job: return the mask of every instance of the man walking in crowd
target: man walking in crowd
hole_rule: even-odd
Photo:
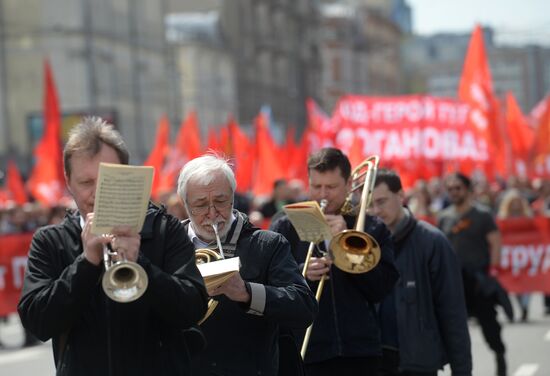
[[[379,309],[382,332],[383,358],[381,376],[405,375],[410,376],[437,376],[437,372],[449,362],[453,375],[472,376],[471,346],[467,323],[467,315],[459,264],[456,256],[449,242],[441,231],[428,223],[416,219],[408,208],[403,206],[405,197],[400,178],[394,171],[382,169],[377,174],[372,203],[372,213],[381,218],[391,232],[395,249],[395,263],[400,274],[400,279],[393,292],[384,299]]]
[[[478,319],[485,339],[489,346],[494,352],[496,357],[497,375],[502,376],[507,375],[507,369],[505,357],[505,346],[501,337],[501,327],[496,317],[495,302],[497,291],[493,287],[497,281],[491,281],[490,274],[494,274],[499,265],[501,240],[499,231],[492,215],[488,209],[474,202],[471,181],[468,177],[460,173],[453,173],[446,178],[446,188],[451,202],[450,206],[440,213],[438,221],[439,226],[451,242],[461,264],[464,289],[468,313]]]
[[[201,326],[207,341],[206,351],[199,356],[193,367],[193,375],[255,375],[274,376],[278,374],[279,361],[278,340],[279,326],[305,328],[313,321],[318,309],[315,299],[290,252],[289,243],[280,235],[251,226],[245,214],[233,209],[236,181],[232,170],[226,160],[213,155],[206,155],[189,161],[181,171],[178,181],[178,194],[183,201],[189,215],[189,220],[185,222],[185,230],[196,248],[217,248],[216,230],[225,257],[240,257],[241,270],[221,285],[207,292],[219,301],[216,308]]]
[[[367,215],[364,230],[375,238],[381,248],[381,259],[377,266],[367,273],[359,274],[347,273],[333,266],[330,258],[319,253],[310,259],[306,276],[314,290],[324,273],[328,276],[319,304],[319,315],[314,323],[305,358],[306,374],[310,376],[339,375],[377,375],[381,354],[380,331],[376,315],[375,306],[393,287],[398,277],[397,271],[393,262],[393,247],[387,227],[378,219]],[[309,190],[311,199],[318,201],[327,200],[325,215],[333,236],[346,229],[355,228],[356,214],[341,214],[340,210],[344,204],[352,185],[350,160],[339,150],[334,148],[324,148],[310,156],[308,160]],[[299,263],[304,264],[309,244],[300,240],[288,217],[284,216],[274,221],[271,228],[285,236],[291,244],[293,255]],[[317,246],[321,249],[326,249],[326,244],[322,242]]]
[[[126,226],[116,226],[111,236],[98,236],[90,233],[94,217],[94,200],[100,162],[128,164],[128,151],[119,133],[99,118],[86,118],[72,130],[64,150],[64,167],[67,186],[78,207],[77,213],[67,215],[61,224],[45,227],[37,231],[32,240],[22,293],[18,308],[23,325],[44,342],[52,337],[54,356],[58,375],[187,375],[189,370],[188,352],[182,332],[196,323],[205,314],[207,301],[206,288],[195,263],[193,248],[179,221],[150,204],[141,233],[135,233]],[[109,299],[102,289],[103,247],[109,245],[128,260],[138,263],[146,272],[149,283],[144,295],[132,303],[118,303]]]

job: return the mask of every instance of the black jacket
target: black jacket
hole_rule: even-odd
[[[379,219],[368,215],[365,222],[365,231],[374,237],[381,247],[381,260],[377,266],[367,273],[359,274],[352,274],[341,271],[333,265],[330,272],[330,277],[326,282],[319,303],[319,314],[313,325],[312,332],[305,359],[305,363],[314,363],[337,357],[352,357],[377,356],[381,354],[381,344],[379,327],[375,310],[375,303],[379,302],[393,287],[398,277],[398,273],[393,262],[393,246],[388,229]],[[291,244],[293,255],[300,264],[304,263],[309,243],[301,241],[287,216],[279,217],[272,225],[271,229],[285,236]],[[347,216],[345,218],[348,228],[353,228],[355,221],[355,217]],[[298,343],[302,343],[303,334],[297,334]],[[316,291],[317,283],[310,283],[311,288]]]
[[[203,280],[195,264],[194,250],[179,221],[167,215],[156,207],[150,206],[141,234],[141,246],[138,262],[146,271],[149,281],[148,287],[142,298],[130,303],[115,303],[104,294],[101,284],[103,267],[91,264],[82,255],[81,230],[78,215],[67,215],[61,224],[42,228],[35,233],[31,246],[22,294],[18,309],[23,325],[44,342],[52,337],[54,354],[58,375],[188,375],[189,362],[186,345],[181,331],[193,325],[205,314],[207,298]],[[162,226],[164,230],[164,237],[159,233]],[[60,342],[66,343],[62,350]]]
[[[201,326],[207,341],[207,347],[193,367],[193,375],[225,375],[240,376],[255,375],[272,376],[277,375],[279,360],[278,340],[280,326],[296,328],[306,328],[315,318],[318,308],[315,298],[301,274],[295,261],[291,255],[288,242],[280,235],[270,231],[261,230],[253,226],[244,214],[234,211],[235,215],[241,217],[243,225],[236,243],[235,256],[239,257],[241,262],[240,275],[245,282],[260,284],[265,287],[265,309],[261,315],[249,311],[248,306],[228,299],[223,295],[218,298],[219,303],[213,313]],[[232,239],[238,221],[234,221],[230,230],[225,239]]]
[[[459,264],[456,255],[444,234],[432,225],[422,221],[418,221],[410,214],[394,235],[396,265],[401,276],[392,295],[397,309],[397,319],[399,346],[400,368],[408,371],[427,372],[437,371],[450,362],[453,375],[471,375],[472,367],[470,340],[467,323],[467,316]]]

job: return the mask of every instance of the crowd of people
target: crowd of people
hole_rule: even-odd
[[[382,168],[374,175],[372,201],[365,213],[343,210],[353,183],[349,158],[337,148],[323,148],[308,157],[309,184],[276,180],[272,196],[263,200],[238,194],[232,169],[223,157],[208,154],[187,162],[173,191],[160,198],[164,205],[150,204],[141,234],[123,226],[113,228],[109,237],[92,234],[95,186],[100,162],[128,164],[128,151],[119,133],[99,118],[86,118],[72,130],[64,151],[66,185],[72,197],[51,210],[35,204],[3,207],[0,212],[0,235],[34,232],[18,312],[29,336],[51,341],[58,374],[160,375],[330,375],[353,374],[384,376],[436,376],[438,370],[448,363],[454,375],[472,375],[471,343],[467,324],[468,316],[477,318],[487,343],[495,355],[496,375],[507,375],[506,349],[494,306],[503,302],[502,289],[495,278],[498,269],[501,235],[494,218],[550,216],[550,181],[511,179],[499,184],[457,173],[428,181],[420,181],[406,192],[397,173]],[[340,269],[331,256],[329,239],[313,243],[302,241],[289,218],[280,210],[285,204],[307,200],[324,201],[324,215],[333,238],[361,223],[378,258],[367,273],[356,273]],[[116,250],[116,259],[139,263],[150,281],[144,296],[132,303],[111,301],[100,285],[105,248]],[[196,249],[214,249],[226,258],[239,257],[240,271],[218,286],[206,288],[195,262]],[[519,295],[522,321],[528,320],[529,294]],[[210,299],[217,301],[215,310],[205,317]],[[360,241],[348,246],[365,248]],[[546,299],[546,313],[550,314],[550,302]]]

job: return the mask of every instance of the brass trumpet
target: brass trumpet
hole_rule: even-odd
[[[103,255],[105,270],[102,280],[102,287],[106,295],[111,299],[120,303],[125,303],[134,301],[140,298],[146,290],[148,285],[148,277],[144,269],[138,263],[127,261],[125,257],[120,261],[113,263],[113,256],[117,256],[118,252],[110,250],[108,246],[104,244],[103,249]]]
[[[212,225],[216,238],[218,249],[220,253],[208,248],[202,248],[195,250],[195,256],[196,264],[206,263],[220,260],[225,258],[224,256],[220,238],[218,232],[217,223],[213,223]],[[207,311],[202,319],[197,323],[200,325],[213,313],[219,302],[213,299],[209,299],[208,304]]]
[[[342,231],[332,238],[329,247],[329,251],[336,267],[346,272],[356,274],[368,272],[374,268],[380,260],[381,254],[381,250],[377,241],[369,234],[364,232],[365,216],[366,211],[371,203],[379,160],[379,156],[371,156],[366,159],[352,171],[352,187],[341,213],[348,214],[353,211],[350,204],[354,191],[362,187],[362,191],[359,212],[356,213],[357,217],[355,229],[347,230]],[[363,182],[360,181],[364,178]]]

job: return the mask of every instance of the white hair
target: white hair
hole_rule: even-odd
[[[236,189],[236,181],[234,173],[228,160],[214,154],[207,154],[200,157],[198,157],[186,163],[182,169],[179,176],[178,181],[177,193],[184,203],[187,203],[186,196],[187,184],[192,179],[193,179],[202,185],[208,185],[214,178],[216,172],[222,172],[226,177],[231,186],[232,194],[234,194]]]

